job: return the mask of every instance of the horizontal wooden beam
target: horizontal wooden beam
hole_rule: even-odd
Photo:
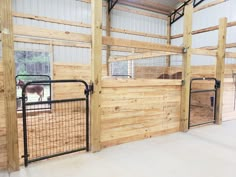
[[[118,87],[116,88],[127,87],[143,87],[150,86],[148,87],[155,86],[163,86],[161,85],[167,86],[174,85],[181,86],[182,84],[181,80],[175,80],[167,79],[169,80],[157,79],[123,79],[113,79],[109,78],[105,79],[105,77],[102,81],[102,88],[111,88]],[[120,82],[116,82],[117,84],[114,83],[114,80],[118,80]]]
[[[14,25],[14,33],[15,35],[26,36],[36,37],[45,38],[55,39],[62,40],[73,41],[82,42],[91,43],[91,35],[84,34],[71,32],[65,31],[54,30],[43,28],[27,26],[19,25]]]
[[[219,26],[217,25],[215,26],[210,27],[197,30],[193,31],[192,34],[193,35],[199,34],[212,31],[220,29],[219,28]],[[179,34],[171,36],[171,39],[174,39],[183,37],[183,34]],[[227,27],[232,27],[236,26],[236,21],[232,22],[227,23]]]
[[[82,42],[87,43],[91,43],[91,35],[78,33],[71,32],[65,31],[53,30],[42,28],[27,26],[19,25],[15,25],[14,28],[14,35],[28,37],[34,37],[46,39],[53,39],[67,41]],[[177,46],[170,46],[172,45],[153,43],[134,40],[121,39],[121,38],[106,37],[104,36],[102,40],[103,41],[103,45],[107,45],[121,47],[126,47],[138,49],[143,49],[159,51],[168,52],[181,53],[182,55],[183,49],[184,48]]]
[[[158,51],[168,52],[172,52],[182,54],[183,52],[183,48],[178,46],[173,46],[165,44],[160,44],[147,42],[132,40],[123,39],[119,38],[105,37],[103,37],[103,45],[108,45],[124,47],[130,47],[135,48],[146,49]]]
[[[195,55],[199,55],[212,56],[216,56],[217,54],[217,52],[213,50],[201,49],[192,49],[192,54]]]
[[[236,52],[226,52],[226,58],[235,58],[236,60]]]
[[[204,47],[199,48],[201,49],[213,50],[217,50],[217,46],[208,46]],[[226,44],[226,48],[236,48],[236,43],[228,43],[230,44]]]
[[[124,61],[131,60],[146,59],[156,57],[167,56],[172,55],[176,55],[176,53],[164,52],[145,52],[147,53],[136,54],[128,56],[116,57],[110,57],[109,62],[113,62]]]
[[[14,38],[14,42],[28,43],[33,44],[42,44],[46,45],[61,46],[69,47],[82,48],[86,48],[90,49],[91,48],[91,44],[89,43],[84,43],[73,41],[65,41],[54,39],[45,39],[30,37],[31,36],[23,37],[15,36]],[[113,51],[125,52],[134,53],[132,52],[139,53],[150,52],[150,50],[144,49],[137,49],[125,47],[120,47],[112,46],[111,49]],[[106,46],[103,46],[103,50],[106,50]],[[0,37],[0,42],[1,40],[1,35]]]
[[[200,49],[192,49],[192,54],[194,55],[198,55],[213,56],[217,56],[217,51],[212,50]],[[226,52],[225,55],[226,58],[236,58],[236,52]]]
[[[152,34],[141,32],[134,31],[130,30],[115,28],[112,28],[111,26],[111,32],[114,32],[126,34],[135,35],[147,37],[154,38],[164,39],[167,40],[167,36],[156,34]]]
[[[71,21],[59,19],[52,18],[43,16],[39,16],[35,15],[22,13],[18,12],[13,12],[14,17],[27,19],[41,21],[46,22],[59,24],[72,26],[86,28],[91,28],[91,25],[80,22]],[[150,34],[148,33],[135,31],[131,30],[116,28],[111,28],[111,32],[122,33],[124,34],[135,35],[147,37],[163,39],[167,39],[167,36],[156,34]],[[106,26],[103,26],[103,30],[106,30]]]

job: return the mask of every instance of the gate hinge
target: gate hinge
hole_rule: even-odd
[[[216,86],[214,87],[218,88],[221,88],[221,81],[219,80],[216,81]]]
[[[93,93],[94,89],[93,83],[91,83],[88,85],[88,89],[85,89],[84,92],[87,96],[87,93],[89,96],[89,93]]]
[[[94,87],[93,83],[90,83],[89,88],[89,92],[92,93],[94,92]]]
[[[25,155],[22,155],[21,158],[25,158]],[[27,157],[29,157],[29,154],[27,154]]]

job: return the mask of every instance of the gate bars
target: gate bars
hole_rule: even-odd
[[[188,128],[198,126],[207,124],[211,123],[215,123],[216,119],[216,107],[217,93],[217,89],[220,88],[220,83],[221,85],[220,81],[219,81],[215,78],[193,78],[192,80],[191,78],[190,85],[190,91],[189,108],[189,113]],[[190,114],[191,110],[190,107],[191,109],[191,97],[193,93],[203,93],[205,92],[214,92],[215,94],[215,98],[213,103],[214,105],[214,120],[212,121],[207,122],[203,122],[198,124],[191,125],[191,118]],[[196,81],[199,80],[197,81],[204,80],[210,81],[211,80],[215,81],[214,89],[208,89],[196,90],[192,90],[192,85],[193,81]]]
[[[22,91],[23,113],[23,128],[24,150],[24,162],[25,166],[32,162],[50,158],[66,154],[84,150],[89,151],[89,94],[90,90],[88,85],[85,81],[81,80],[44,80],[40,81],[35,81],[29,82],[25,84]],[[40,84],[56,84],[58,83],[62,84],[69,83],[78,83],[83,84],[85,88],[83,93],[86,97],[80,98],[66,99],[56,100],[52,100],[37,102],[26,102],[26,90],[28,86]],[[34,106],[39,107],[46,104],[52,104],[52,109],[50,113],[40,110],[33,110],[34,116],[32,116],[32,110],[28,110],[26,106]]]

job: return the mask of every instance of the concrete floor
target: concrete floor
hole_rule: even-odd
[[[224,122],[222,126],[213,125],[192,129],[187,133],[178,133],[170,135],[148,139],[121,145],[105,149],[98,153],[94,154],[91,153],[77,154],[70,155],[30,164],[28,168],[22,167],[19,172],[12,173],[9,175],[6,173],[0,173],[1,177],[79,177],[158,177],[156,176],[165,177],[236,177],[236,120],[232,121]]]

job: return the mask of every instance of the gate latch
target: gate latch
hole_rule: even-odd
[[[216,82],[216,88],[220,88],[221,86],[221,82],[222,81],[218,80]]]
[[[84,92],[85,95],[89,95],[89,93],[93,93],[94,89],[93,83],[92,83],[88,85],[88,89],[85,89]]]
[[[89,92],[92,93],[94,92],[94,87],[93,83],[90,83],[89,86]]]

